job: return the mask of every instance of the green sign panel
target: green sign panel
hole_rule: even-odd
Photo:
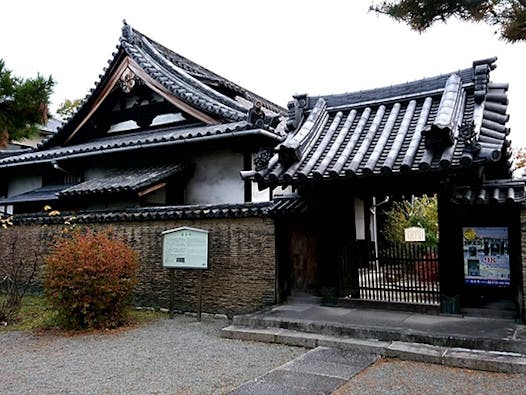
[[[163,267],[168,268],[208,269],[208,231],[204,230],[187,227],[182,227],[162,232],[163,242]]]

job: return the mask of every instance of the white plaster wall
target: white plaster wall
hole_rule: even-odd
[[[23,175],[9,181],[7,195],[9,197],[15,196],[27,192],[34,190],[38,188],[42,187],[42,177],[37,175]]]
[[[365,240],[365,211],[364,213],[365,207],[364,200],[359,198],[355,198],[354,201],[355,218],[355,222],[356,240]]]
[[[252,202],[265,202],[270,200],[270,193],[269,188],[260,191],[258,188],[258,184],[256,182],[252,182]]]
[[[193,175],[187,185],[186,192],[186,204],[204,204],[227,203],[244,203],[244,182],[241,178],[239,173],[243,166],[243,155],[226,149],[222,149],[196,155],[192,158],[196,167]]]

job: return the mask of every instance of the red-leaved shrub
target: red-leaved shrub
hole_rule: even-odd
[[[136,274],[138,266],[137,254],[122,240],[112,236],[111,230],[107,230],[96,232],[88,230],[83,232],[79,231],[56,238],[50,249],[49,253],[45,258],[45,264],[43,276],[43,282],[47,297],[51,305],[58,311],[58,321],[65,327],[74,329],[93,328],[108,328],[122,325],[125,318],[125,309],[132,291],[136,283]]]

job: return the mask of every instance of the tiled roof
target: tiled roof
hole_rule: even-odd
[[[252,125],[244,121],[235,123],[178,129],[168,128],[163,128],[152,130],[147,133],[142,132],[132,133],[99,139],[91,142],[64,147],[33,151],[0,159],[0,168],[42,162],[49,162],[55,160],[72,158],[120,151],[181,144],[195,141],[255,134],[264,135],[279,141],[279,137],[265,130],[256,128]]]
[[[137,168],[113,169],[106,174],[80,183],[69,187],[59,192],[59,197],[67,197],[118,193],[137,192],[184,170],[184,165],[177,163],[166,165]]]
[[[25,148],[21,149],[17,148],[9,149],[10,148],[6,149],[0,149],[0,160],[7,157],[19,155],[30,152],[33,150],[29,148]]]
[[[63,122],[57,119],[53,118],[49,118],[47,123],[46,124],[39,127],[40,131],[46,134],[53,134],[57,132],[59,128],[63,125]]]
[[[473,67],[453,73],[399,85],[367,91],[337,95],[313,97],[299,95],[289,104],[288,137],[275,148],[275,154],[270,159],[267,166],[261,170],[241,173],[245,177],[250,177],[263,184],[293,184],[307,181],[395,174],[409,172],[442,171],[451,168],[503,160],[509,143],[507,139],[507,85],[489,83],[489,75],[496,58],[473,62]]]
[[[268,212],[269,202],[263,202],[261,203],[229,204],[213,205],[173,206],[132,208],[121,210],[94,210],[82,212],[70,213],[63,213],[57,216],[50,216],[44,213],[36,214],[18,214],[13,216],[13,223],[22,224],[56,223],[59,224],[64,223],[64,219],[74,217],[73,222],[78,223],[96,223],[128,221],[141,221],[164,220],[220,218],[234,218],[257,217],[266,216]]]
[[[110,79],[116,67],[127,57],[131,58],[144,72],[179,100],[225,122],[234,122],[246,120],[248,111],[256,100],[261,102],[263,110],[270,117],[285,113],[285,109],[226,79],[197,64],[165,47],[136,30],[124,22],[120,43],[104,71],[76,111],[56,133],[42,142],[40,148],[45,148],[62,143],[76,126],[91,110],[93,104]],[[237,97],[231,98],[220,91],[231,90]],[[276,130],[276,134],[280,135],[280,131]]]
[[[128,54],[153,77],[168,87],[174,93],[205,109],[230,118],[229,114],[236,117],[235,113],[229,111],[239,110],[244,120],[248,107],[217,92],[210,86],[218,86],[231,89],[244,99],[253,102],[257,100],[262,102],[263,107],[275,113],[285,112],[283,108],[214,73],[167,48],[134,29],[125,22],[121,39],[121,44]],[[208,105],[218,108],[210,109]],[[221,105],[227,106],[221,110]]]
[[[0,205],[5,204],[9,204],[25,202],[37,202],[39,201],[44,202],[58,199],[58,193],[64,189],[69,187],[69,185],[50,185],[48,186],[41,187],[34,190],[10,197],[0,199]]]
[[[493,180],[477,186],[461,186],[455,187],[451,198],[451,202],[458,205],[519,204],[524,204],[526,201],[526,180],[519,179],[513,180]],[[298,195],[290,195],[275,198],[268,210],[269,215],[273,216],[290,215],[304,215],[313,209],[326,210],[326,203],[321,203],[312,198],[302,197]]]
[[[478,205],[495,204],[521,204],[526,201],[525,190],[525,180],[496,180],[494,181],[487,182],[479,186],[462,186],[455,188],[452,198],[452,202],[458,204],[474,204]]]
[[[296,195],[292,195],[288,196],[278,197],[272,201],[272,205],[269,209],[269,214],[274,216],[286,214],[304,214],[308,212],[313,206],[313,202],[300,197]]]

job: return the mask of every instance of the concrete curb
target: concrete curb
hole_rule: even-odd
[[[222,337],[234,339],[275,343],[311,348],[315,348],[319,346],[330,347],[362,353],[368,353],[405,360],[417,361],[487,371],[513,373],[526,373],[526,356],[522,353],[439,346],[421,343],[392,340],[377,340],[373,338],[368,339],[337,336],[315,333],[308,333],[275,327],[259,328],[252,328],[235,324],[222,329],[221,333]]]
[[[233,317],[232,325],[242,327],[261,329],[267,328],[284,329],[297,332],[339,337],[346,337],[358,339],[376,339],[389,342],[400,341],[407,343],[422,343],[451,348],[461,348],[518,353],[526,353],[526,341],[512,341],[486,337],[433,333],[404,328],[390,328],[375,326],[366,326],[350,325],[336,322],[316,321],[297,319],[286,319],[253,315],[245,315]]]

